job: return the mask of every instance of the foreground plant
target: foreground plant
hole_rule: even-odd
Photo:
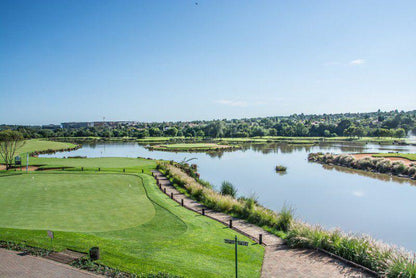
[[[403,277],[416,278],[416,267],[415,260],[409,252],[405,251],[378,241],[366,235],[347,234],[337,230],[328,231],[317,225],[313,226],[300,222],[293,222],[286,237],[287,243],[290,247],[321,249],[332,253],[350,261],[357,263],[383,276],[392,277]]]

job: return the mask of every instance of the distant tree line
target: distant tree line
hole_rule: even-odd
[[[406,137],[409,133],[416,134],[416,110],[406,112],[398,111],[383,112],[379,111],[369,113],[354,113],[311,115],[297,114],[286,116],[241,119],[180,122],[139,123],[134,125],[122,124],[113,127],[103,126],[66,129],[60,128],[43,128],[39,126],[14,126],[0,125],[0,130],[10,129],[19,131],[26,138],[78,137],[87,137],[91,136],[102,137],[133,137],[137,138],[152,137],[174,137],[178,136],[215,138],[227,137],[283,136],[306,137],[333,137],[337,136],[358,137]]]

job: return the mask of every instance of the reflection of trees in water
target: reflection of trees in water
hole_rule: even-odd
[[[243,148],[247,148],[257,152],[260,152],[264,154],[275,153],[279,153],[279,152],[287,154],[293,153],[295,151],[304,151],[309,152],[313,146],[314,145],[301,145],[297,144],[277,143],[260,143],[256,144],[250,143],[252,144],[247,144],[243,146]]]
[[[410,180],[406,178],[402,178],[394,176],[391,176],[387,174],[368,172],[363,170],[353,169],[345,167],[334,165],[332,165],[322,164],[323,168],[327,170],[333,170],[345,173],[353,174],[368,177],[374,178],[382,181],[386,181],[388,182],[392,181],[404,184],[408,183],[414,186],[416,186],[416,181]]]

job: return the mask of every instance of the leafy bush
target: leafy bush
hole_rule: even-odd
[[[287,167],[281,165],[277,165],[275,168],[276,172],[280,172],[288,170],[287,169]]]

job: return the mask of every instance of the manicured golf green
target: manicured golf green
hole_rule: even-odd
[[[1,181],[1,202],[3,207],[7,208],[0,216],[0,227],[28,229],[49,229],[63,231],[95,232],[125,229],[142,224],[152,219],[155,213],[152,203],[147,199],[143,187],[137,182],[137,177],[108,174],[104,175],[86,174],[72,174],[68,175],[58,174],[32,174],[27,175],[2,177]]]
[[[163,272],[190,277],[234,277],[234,246],[224,243],[225,238],[233,239],[236,233],[215,221],[185,209],[165,195],[158,189],[153,178],[146,174],[127,174],[80,172],[42,172],[0,177],[0,212],[0,240],[9,240],[17,242],[25,241],[30,245],[50,248],[51,244],[46,232],[49,228],[55,232],[53,247],[58,250],[69,248],[85,252],[93,246],[99,246],[101,254],[100,263],[125,271],[137,273]],[[240,240],[250,241],[249,247],[239,247],[239,273],[241,277],[259,277],[262,263],[264,248],[238,234]]]

